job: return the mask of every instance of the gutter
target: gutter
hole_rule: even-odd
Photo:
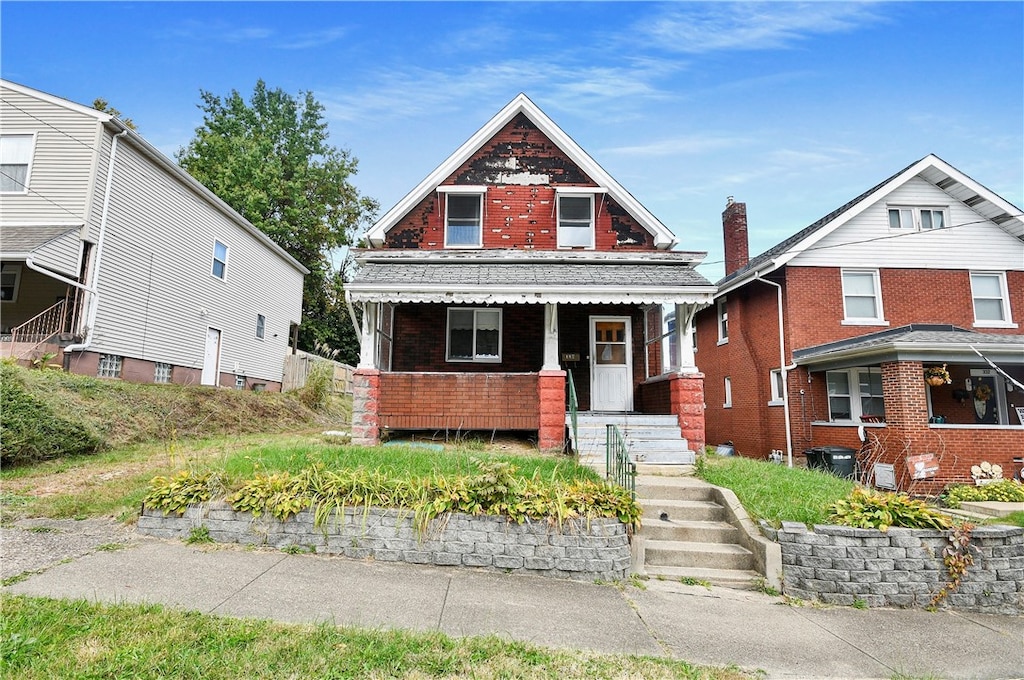
[[[67,356],[72,352],[79,352],[88,348],[92,343],[99,298],[98,284],[109,212],[109,207],[119,138],[128,134],[129,130],[124,128],[112,138],[107,177],[105,183],[103,204],[95,253],[91,280],[88,286],[78,285],[90,294],[88,311],[86,315],[86,337],[82,343],[69,345],[64,348],[64,352]]]
[[[777,302],[779,333],[779,349],[780,369],[783,386],[783,401],[787,456],[787,466],[793,468],[793,453],[791,429],[791,420],[788,383],[788,372],[796,368],[796,364],[786,365],[785,356],[783,310],[783,300],[782,285],[762,278],[762,272],[758,271],[754,274],[754,279],[776,287],[777,291]]]

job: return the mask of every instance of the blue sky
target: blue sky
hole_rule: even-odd
[[[171,157],[201,122],[200,89],[226,96],[233,88],[248,96],[258,78],[293,94],[308,90],[325,106],[332,142],[360,159],[355,184],[387,210],[518,93],[522,91],[681,238],[681,249],[709,252],[701,271],[713,281],[722,274],[721,212],[729,195],[748,204],[751,255],[759,253],[928,153],[935,153],[1018,206],[1024,205],[1024,2],[763,3],[335,2],[112,2],[51,3],[6,1],[0,7],[0,71],[4,78],[88,105],[101,96],[134,120],[143,136]]]

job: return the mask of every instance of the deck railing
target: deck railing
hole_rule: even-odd
[[[13,347],[18,343],[33,343],[32,347],[22,353],[22,357],[29,354],[42,344],[54,336],[65,331],[66,315],[66,300],[62,299],[51,307],[11,330],[11,342]]]
[[[614,424],[608,423],[606,427],[606,479],[630,491],[632,497],[635,501],[637,471],[635,463],[629,459],[627,446],[624,438],[618,427]]]

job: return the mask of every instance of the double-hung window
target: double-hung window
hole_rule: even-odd
[[[888,211],[889,228],[893,230],[928,230],[945,228],[947,224],[944,207],[913,207],[889,206]]]
[[[490,308],[448,308],[447,329],[447,362],[484,362],[497,363],[501,361],[502,334],[502,315],[500,309]]]
[[[594,248],[594,235],[595,231],[594,218],[594,193],[583,194],[559,193],[557,198],[558,206],[558,216],[557,221],[558,227],[557,242],[559,248],[583,248],[590,249]]]
[[[219,240],[215,240],[213,252],[213,257],[211,274],[215,277],[223,280],[226,279],[226,271],[228,256],[228,246]]]
[[[842,270],[842,281],[844,308],[844,324],[889,325],[884,320],[883,316],[879,274],[877,270]]]
[[[257,314],[256,319],[256,324],[255,337],[258,339],[265,339],[265,333],[266,319],[265,315],[261,314]]]
[[[7,135],[0,136],[0,193],[26,193],[29,184],[31,163],[33,154],[35,139],[33,134]]]
[[[722,297],[716,302],[718,337],[718,344],[724,344],[728,342],[728,312],[727,297]]]
[[[770,400],[769,405],[779,405],[784,403],[785,393],[785,385],[781,369],[774,369],[770,371],[771,402]]]
[[[974,325],[978,327],[1016,327],[1010,316],[1009,302],[1005,274],[1001,272],[971,272],[970,277],[975,320]]]
[[[724,377],[723,384],[724,391],[723,408],[732,408],[732,388],[731,377]]]
[[[454,192],[446,192],[445,237],[445,247],[482,247],[483,202],[484,194],[478,190],[474,190],[470,193]]]
[[[840,371],[828,371],[826,375],[826,383],[828,395],[829,417],[830,421],[837,422],[851,421],[860,422],[862,416],[873,416],[884,419],[884,404],[881,372],[880,368],[857,368]]]

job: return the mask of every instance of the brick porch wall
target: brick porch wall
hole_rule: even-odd
[[[693,374],[669,374],[650,379],[638,386],[635,401],[636,408],[643,413],[658,414],[673,414],[677,416],[682,436],[687,439],[691,450],[701,454],[707,442],[704,395],[704,375],[700,373]]]

